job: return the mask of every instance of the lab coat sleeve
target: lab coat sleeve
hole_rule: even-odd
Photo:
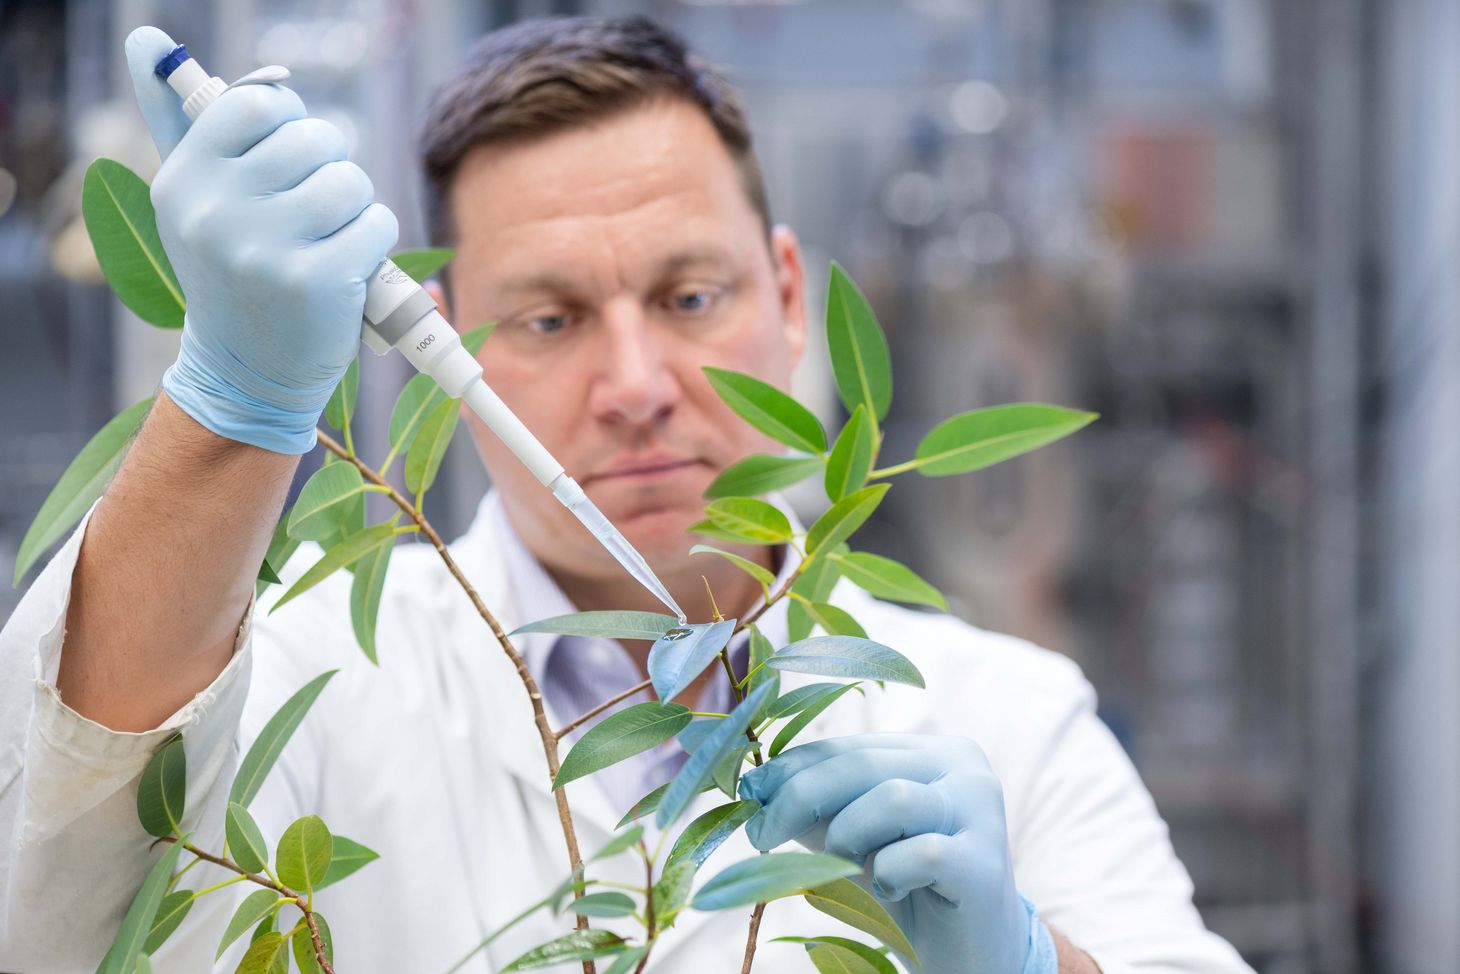
[[[95,504],[27,592],[0,634],[0,971],[93,971],[106,951],[139,885],[165,846],[154,847],[136,818],[136,793],[141,772],[156,749],[176,732],[184,733],[187,767],[185,829],[201,847],[222,850],[222,815],[237,759],[236,734],[250,679],[251,603],[239,630],[232,659],[213,682],[153,730],[141,733],[114,732],[77,714],[62,701],[55,686],[73,571]],[[213,930],[220,921],[199,922],[200,916],[230,909],[229,898],[212,896],[196,902],[187,923],[164,948],[172,962],[163,969],[210,970],[216,941],[206,944],[187,931]],[[194,870],[189,877],[203,883],[227,875],[210,866]]]
[[[1061,659],[1051,668],[1043,699],[1032,710],[1041,714],[1041,731],[1022,794],[1006,796],[1006,801],[1021,808],[1012,838],[1022,890],[1038,907],[1044,919],[1092,957],[1106,974],[1251,974],[1251,969],[1226,941],[1207,930],[1192,901],[1193,884],[1171,845],[1168,829],[1129,758],[1096,712],[1094,690],[1071,662]]]

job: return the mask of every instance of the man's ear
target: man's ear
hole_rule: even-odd
[[[779,223],[771,231],[771,248],[784,333],[788,345],[790,366],[794,369],[800,362],[805,348],[807,322],[805,306],[805,276],[798,239],[790,228]]]

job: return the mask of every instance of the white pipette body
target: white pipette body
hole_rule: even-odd
[[[586,496],[582,489],[482,378],[482,366],[461,343],[459,335],[441,315],[430,294],[388,258],[381,263],[368,282],[362,325],[362,341],[379,356],[396,347],[417,370],[432,377],[448,396],[462,399],[546,487],[564,504],[629,573],[675,613],[682,625],[687,617],[639,553]],[[231,86],[279,82],[288,77],[287,69],[277,66],[262,67],[230,85],[204,71],[181,44],[157,65],[157,71],[183,100],[183,111],[192,121]]]

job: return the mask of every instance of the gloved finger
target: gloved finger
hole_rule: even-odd
[[[329,236],[354,219],[373,201],[374,189],[369,177],[354,163],[344,160],[324,163],[295,187],[273,197],[267,203],[271,210],[286,214],[284,218],[299,240],[316,240]]]
[[[886,846],[875,853],[872,866],[873,894],[888,903],[900,900],[913,891],[926,888],[956,907],[962,900],[965,886],[957,880],[967,872],[965,844],[954,837],[935,833],[923,833]]]
[[[247,187],[260,195],[283,192],[296,186],[326,162],[345,160],[348,154],[347,139],[337,126],[318,118],[306,117],[286,121],[243,155]]]
[[[746,826],[746,836],[758,849],[765,851],[807,834],[818,822],[828,821],[850,803],[886,780],[899,778],[928,783],[947,773],[949,763],[941,753],[926,748],[914,750],[883,748],[863,748],[822,761],[791,777],[772,794]]]
[[[887,733],[856,735],[825,739],[797,746],[785,751],[764,765],[746,772],[741,779],[739,790],[742,798],[753,798],[764,803],[791,777],[821,762],[846,753],[871,748],[898,749],[925,749],[936,745],[939,739],[913,734]]]
[[[192,123],[184,150],[219,158],[231,158],[243,155],[286,122],[305,117],[306,111],[303,102],[294,91],[280,84],[252,84],[226,90]]]
[[[862,864],[866,857],[890,843],[924,833],[953,834],[962,827],[962,818],[954,804],[953,790],[944,786],[945,778],[933,784],[904,779],[891,779],[884,781],[851,802],[831,819],[825,837],[825,852]]]
[[[162,77],[155,73],[155,66],[176,47],[176,42],[164,32],[153,26],[144,26],[133,30],[124,43],[124,51],[138,106],[160,155],[165,160],[189,128],[189,121],[182,110],[182,101]]]
[[[395,246],[398,240],[398,222],[392,211],[382,203],[373,203],[345,226],[309,247],[308,252],[333,272],[361,280],[368,279]]]

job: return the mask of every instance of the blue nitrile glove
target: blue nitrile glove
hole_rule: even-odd
[[[795,839],[808,848],[869,865],[861,880],[891,913],[917,952],[924,974],[1057,974],[1057,959],[1053,942],[1033,907],[1015,889],[1006,831],[1002,790],[981,749],[969,740],[908,734],[877,734],[828,739],[792,748],[741,778],[740,793],[765,805],[746,825],[747,838],[763,852]]]
[[[176,44],[157,28],[141,27],[128,36],[125,48],[137,100],[163,160],[151,189],[159,233],[188,303],[179,356],[163,377],[162,388],[186,413],[219,435],[284,454],[306,453],[316,442],[315,425],[331,393],[359,348],[367,280],[397,241],[398,225],[388,208],[374,202],[370,178],[346,158],[346,139],[334,125],[308,117],[296,93],[280,85],[251,85],[227,90],[189,126],[178,96],[153,68]]]

